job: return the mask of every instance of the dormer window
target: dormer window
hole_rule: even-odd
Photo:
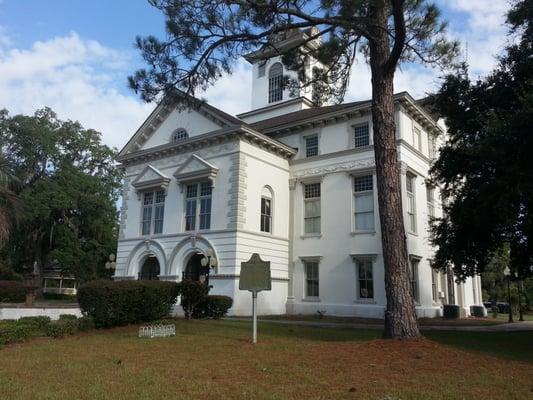
[[[268,99],[269,103],[272,103],[280,101],[283,99],[283,87],[282,83],[283,75],[283,67],[281,63],[276,63],[269,69],[269,90]]]
[[[189,138],[188,132],[183,128],[178,128],[172,133],[171,138],[171,142],[174,143],[181,141],[182,141]]]

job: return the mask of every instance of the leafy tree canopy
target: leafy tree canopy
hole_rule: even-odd
[[[507,17],[511,35],[511,42],[501,57],[498,68],[485,79],[473,83],[468,77],[465,65],[461,74],[447,76],[441,89],[436,98],[436,107],[446,119],[449,138],[432,170],[434,181],[442,187],[444,197],[448,200],[444,206],[444,217],[435,220],[432,230],[432,242],[439,247],[435,257],[435,265],[442,268],[453,263],[456,275],[461,279],[484,271],[493,253],[498,251],[505,243],[509,243],[511,268],[523,277],[532,274],[533,256],[533,165],[530,158],[533,153],[533,31],[533,0],[523,0],[514,4]]]
[[[23,205],[23,214],[20,222],[11,233],[10,241],[2,250],[3,255],[17,271],[32,271],[34,262],[40,267],[58,266],[82,279],[90,279],[102,274],[108,255],[115,252],[118,226],[116,204],[122,174],[113,161],[117,151],[101,144],[101,134],[91,129],[85,129],[77,122],[59,120],[52,110],[45,108],[36,112],[33,116],[16,115],[11,117],[6,110],[0,111],[0,142],[2,153],[18,183],[16,193]]]

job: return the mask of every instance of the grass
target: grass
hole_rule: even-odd
[[[533,333],[428,332],[427,339],[406,342],[381,340],[379,331],[344,329],[332,329],[263,323],[259,324],[259,343],[255,346],[250,343],[251,328],[249,323],[241,321],[190,321],[176,320],[177,337],[162,339],[138,339],[136,326],[98,331],[57,340],[43,338],[24,344],[11,346],[0,350],[0,399],[160,399],[383,399],[530,399],[533,392]]]
[[[493,317],[492,313],[489,312],[489,314],[487,318],[488,319],[495,321],[506,323],[508,322],[508,317],[509,317],[508,313],[501,313],[497,314],[496,318]],[[524,319],[524,321],[533,321],[533,314],[527,314],[523,315]],[[513,314],[513,318],[515,322],[519,321],[519,315],[517,314]]]

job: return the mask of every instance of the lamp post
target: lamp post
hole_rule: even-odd
[[[217,260],[212,249],[210,247],[207,251],[207,256],[205,256],[200,260],[202,267],[202,272],[205,277],[207,287],[208,285],[209,287],[209,276],[210,270],[211,268],[215,268],[217,265]]]
[[[508,299],[509,317],[508,322],[510,323],[514,322],[512,312],[511,301],[510,286],[511,272],[508,266],[503,270],[504,275],[507,279],[508,295]]]
[[[523,314],[522,301],[521,297],[522,291],[523,280],[520,280],[519,277],[518,272],[515,272],[515,276],[517,280],[518,294],[518,299],[519,317],[519,321],[524,321]]]

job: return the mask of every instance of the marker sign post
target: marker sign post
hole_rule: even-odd
[[[239,283],[239,289],[252,292],[252,303],[253,325],[253,343],[257,343],[257,292],[265,290],[271,291],[271,281],[270,262],[262,261],[258,253],[253,253],[249,261],[245,262],[241,262],[241,269]]]

